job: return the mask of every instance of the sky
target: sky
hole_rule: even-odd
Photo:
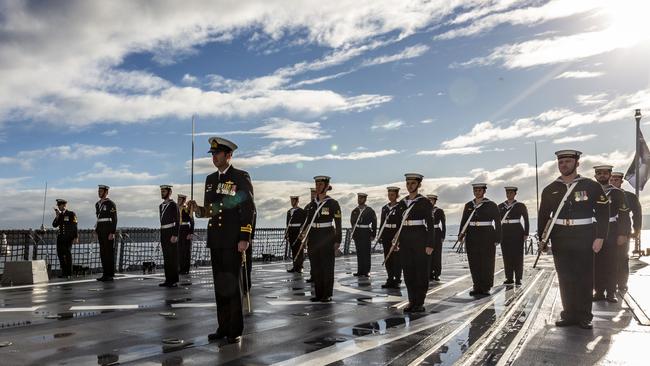
[[[634,108],[642,109],[642,130],[647,131],[650,115],[650,28],[647,18],[650,2],[626,0],[466,0],[432,1],[406,0],[296,1],[248,0],[244,1],[0,1],[0,195],[5,213],[0,220],[0,229],[40,227],[46,181],[45,223],[51,223],[55,198],[64,198],[78,215],[81,227],[93,227],[97,184],[108,184],[118,208],[119,226],[158,227],[159,184],[174,184],[174,193],[190,194],[191,120],[195,117],[195,197],[200,203],[205,176],[215,170],[207,153],[209,136],[222,136],[239,144],[232,165],[250,172],[254,185],[259,227],[282,227],[291,195],[300,195],[305,206],[315,174],[332,176],[332,196],[340,201],[346,219],[356,204],[356,192],[368,192],[368,202],[377,212],[386,201],[386,186],[403,186],[404,172],[424,174],[423,193],[436,193],[451,225],[458,220],[462,205],[472,198],[470,182],[487,182],[489,199],[502,202],[504,185],[519,185],[518,199],[527,204],[532,217],[536,217],[535,164],[534,147],[537,142],[540,190],[558,176],[553,151],[571,147],[583,151],[580,173],[592,177],[594,164],[613,164],[617,170],[626,171],[634,152]],[[650,196],[641,192],[642,206],[650,208]]]

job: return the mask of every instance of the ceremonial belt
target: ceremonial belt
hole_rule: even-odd
[[[293,224],[289,224],[288,227],[300,227],[303,225],[300,223],[291,223]]]
[[[438,224],[436,224],[432,227],[435,229],[439,229],[442,227]]]
[[[112,218],[98,218],[97,220],[98,224],[100,222],[112,222]]]
[[[384,224],[384,228],[397,228],[398,225],[396,224]]]
[[[422,219],[423,220],[405,220],[402,226],[422,226],[426,225],[426,221]]]
[[[355,227],[360,228],[371,228],[371,225],[369,224],[359,224]]]
[[[593,219],[591,218],[586,218],[582,219],[558,219],[555,221],[555,225],[568,226],[572,226],[589,225],[593,224]]]
[[[180,224],[182,226],[188,226],[191,224],[189,222],[185,222]]]
[[[165,224],[160,226],[161,229],[166,229],[175,227],[176,223],[174,221],[173,223]]]
[[[519,224],[521,223],[520,219],[507,219],[502,221],[502,224]]]
[[[331,222],[325,222],[323,223],[314,223],[313,222],[312,227],[317,228],[322,228],[333,227],[333,223]]]
[[[492,226],[492,221],[474,221],[469,223],[470,226],[476,226],[474,227],[481,226]]]

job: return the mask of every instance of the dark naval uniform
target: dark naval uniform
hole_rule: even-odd
[[[174,285],[178,282],[179,278],[178,267],[178,242],[174,243],[171,242],[171,237],[175,235],[178,239],[180,223],[178,205],[171,199],[162,202],[159,206],[160,228],[160,237],[164,263],[165,280],[164,284],[169,286]]]
[[[243,328],[242,294],[246,289],[241,278],[242,274],[242,255],[238,250],[238,242],[243,240],[251,242],[255,209],[253,198],[253,188],[249,174],[230,165],[223,174],[218,171],[207,176],[205,186],[204,207],[197,207],[196,217],[210,218],[207,230],[207,245],[210,250],[219,328],[216,334],[233,338],[241,336]]]
[[[622,291],[627,291],[627,285],[629,274],[629,240],[623,245],[617,247],[617,281],[618,289]],[[627,215],[628,225],[632,226],[635,235],[639,235],[642,225],[642,212],[640,203],[637,197],[634,193],[628,191],[624,191],[626,201],[629,211]],[[630,221],[629,213],[632,212],[632,217]]]
[[[66,277],[72,275],[72,258],[71,249],[74,240],[78,238],[77,218],[75,213],[69,210],[65,210],[56,216],[52,224],[53,227],[58,227],[57,241],[56,245],[57,249],[57,254],[61,268],[61,275]]]
[[[487,198],[483,198],[478,204],[473,200],[469,201],[464,207],[463,213],[460,225],[461,229],[468,220],[472,212],[476,210],[465,232],[465,243],[470,270],[473,282],[474,292],[481,294],[487,294],[494,283],[494,273],[496,246],[501,238],[501,219],[497,205],[492,201]]]
[[[314,300],[325,301],[329,301],[333,295],[335,251],[334,243],[341,243],[342,238],[341,215],[340,205],[335,199],[325,196],[324,202],[317,199],[309,203],[305,209],[307,213],[307,226],[312,222],[312,218],[316,215],[307,238],[308,255],[309,257],[314,288]],[[318,206],[322,207],[317,212]]]
[[[114,240],[109,240],[108,236],[112,233],[115,237],[117,225],[117,211],[115,203],[107,197],[106,199],[98,201],[95,205],[97,221],[95,228],[100,246],[100,254],[103,271],[102,278],[111,279],[114,277],[115,267],[115,253]]]
[[[286,216],[286,239],[291,250],[291,259],[295,258],[291,272],[302,272],[304,259],[304,247],[301,253],[297,253],[300,250],[301,244],[298,239],[301,229],[305,223],[306,217],[306,211],[299,207],[288,209]]]
[[[185,275],[189,273],[191,265],[192,243],[192,238],[191,236],[194,232],[195,221],[188,207],[185,206],[180,208],[180,223],[178,241],[179,274]]]
[[[508,283],[512,283],[514,274],[515,281],[519,284],[523,275],[524,247],[525,247],[524,238],[529,232],[529,221],[528,210],[524,203],[515,200],[511,205],[506,201],[502,203],[498,206],[502,227],[501,246],[505,276]],[[523,228],[521,221],[523,218]]]
[[[594,267],[594,253],[592,248],[594,239],[599,238],[605,239],[607,235],[609,213],[608,200],[600,184],[588,178],[577,176],[574,180],[577,184],[567,199],[550,234],[554,261],[558,278],[563,309],[560,317],[564,320],[570,322],[589,322],[593,319],[592,311],[592,299]],[[547,223],[557,209],[569,186],[559,178],[544,188],[542,193],[538,218],[538,233],[541,237]],[[596,217],[596,223],[591,219]]]
[[[401,221],[401,216],[398,210],[399,202],[396,202],[394,206],[390,206],[390,203],[383,206],[381,213],[381,222],[380,227],[384,227],[379,239],[378,240],[382,243],[385,259],[388,254],[392,245],[392,241],[396,234]],[[385,264],[387,272],[387,287],[399,288],[399,284],[401,283],[401,273],[402,271],[400,259],[400,251],[394,251],[388,259]]]
[[[371,207],[366,206],[362,209],[356,207],[351,214],[351,224],[354,229],[353,238],[355,244],[357,260],[357,275],[362,276],[366,276],[369,274],[371,266],[371,241],[376,236],[377,228],[377,220],[375,212]]]
[[[430,278],[438,280],[442,269],[442,246],[446,233],[446,220],[444,211],[440,208],[433,206],[432,213],[434,225],[434,250],[431,256],[431,271]]]
[[[412,201],[406,196],[398,203],[398,213],[401,223],[403,222],[398,241],[401,264],[404,274],[404,281],[408,291],[409,305],[404,311],[416,310],[423,307],[428,287],[430,271],[429,267],[430,259],[425,250],[426,247],[434,248],[434,227],[432,213],[433,206],[430,201],[419,193]]]
[[[629,209],[626,202],[624,192],[620,189],[608,184],[603,187],[607,198],[610,200],[609,211],[609,226],[606,239],[601,250],[595,254],[594,283],[594,289],[595,291],[594,300],[601,300],[605,298],[604,293],[607,292],[607,300],[614,302],[617,284],[617,240],[619,236],[626,236],[630,235]]]

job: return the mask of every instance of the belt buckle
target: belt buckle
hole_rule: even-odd
[[[567,226],[572,226],[573,224],[573,220],[571,219],[564,219],[564,225]]]

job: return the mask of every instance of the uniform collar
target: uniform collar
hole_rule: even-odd
[[[232,165],[229,164],[227,168],[222,172],[218,169],[217,170],[219,174],[219,176],[226,174],[228,172]]]
[[[570,184],[581,180],[586,179],[578,174],[574,179],[574,180],[569,183]],[[556,179],[556,182],[561,182],[559,183],[567,184],[562,180],[561,176]]]
[[[508,208],[512,207],[513,206],[518,202],[517,200],[513,200],[512,204],[509,204],[507,200],[503,202],[504,206]]]

